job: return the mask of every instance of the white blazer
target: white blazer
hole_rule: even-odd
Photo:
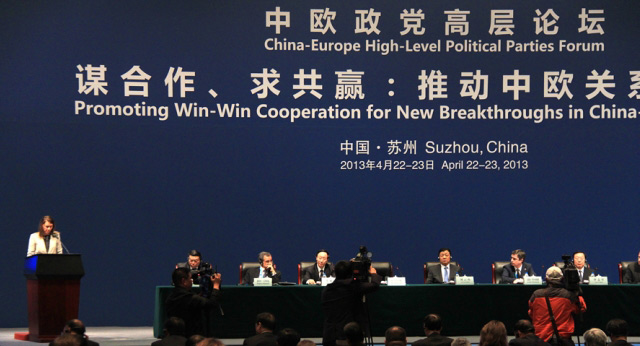
[[[32,233],[30,236],[29,241],[27,252],[27,257],[29,257],[38,254],[62,254],[62,247],[61,243],[60,232],[54,231],[50,239],[49,250],[47,253],[45,242],[43,238],[40,237],[39,232]]]

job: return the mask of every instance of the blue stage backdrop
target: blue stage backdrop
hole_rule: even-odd
[[[1,327],[26,327],[26,284],[21,272],[29,234],[35,232],[40,216],[52,215],[69,251],[82,254],[87,275],[82,280],[80,317],[89,325],[152,325],[154,286],[169,284],[171,269],[195,247],[222,272],[225,285],[237,284],[239,262],[255,260],[261,250],[271,251],[285,281],[295,281],[298,261],[312,261],[318,248],[329,249],[332,261],[351,258],[363,244],[374,253],[374,261],[390,261],[409,283],[422,283],[422,263],[436,260],[439,247],[451,247],[454,259],[479,283],[490,282],[490,263],[508,259],[512,250],[522,247],[539,273],[566,253],[584,249],[591,265],[617,283],[617,262],[637,258],[640,153],[637,113],[640,108],[640,25],[637,1],[510,1],[502,0],[420,1],[212,0],[202,1],[4,1],[0,2],[0,205],[4,221],[0,321]]]

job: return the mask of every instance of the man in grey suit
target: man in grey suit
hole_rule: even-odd
[[[442,283],[449,283],[456,280],[455,279],[456,274],[460,271],[460,267],[456,265],[450,263],[451,259],[451,250],[448,248],[441,248],[438,253],[439,263],[438,265],[433,265],[427,268],[428,272],[426,284]],[[444,281],[443,278],[447,278]]]
[[[273,284],[279,283],[281,280],[281,272],[277,270],[271,254],[268,252],[264,251],[259,253],[258,260],[260,265],[261,266],[247,269],[244,275],[243,280],[243,285],[253,285],[254,279],[257,278],[271,278]]]
[[[525,282],[523,278],[525,275],[530,276],[534,276],[536,275],[531,264],[524,262],[526,255],[525,250],[517,249],[513,251],[512,250],[510,264],[503,267],[502,276],[502,283],[506,283],[521,284]]]

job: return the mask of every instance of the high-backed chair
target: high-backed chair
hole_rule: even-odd
[[[428,267],[440,264],[440,262],[425,262],[423,266],[424,283],[426,284],[428,275]],[[458,266],[458,263],[455,261],[450,261],[450,265],[451,264]]]
[[[502,277],[503,267],[510,264],[510,261],[497,261],[492,263],[492,283],[494,284],[498,284],[502,282]]]
[[[389,262],[372,262],[371,266],[375,269],[376,269],[377,274],[383,277],[383,278],[388,277],[392,277],[393,275],[393,268],[391,263]]]
[[[300,285],[301,283],[301,270],[305,268],[316,264],[315,260],[314,262],[302,262],[298,263],[297,267],[298,279],[297,283]]]
[[[637,262],[635,261],[622,261],[618,263],[619,281],[619,283],[623,283],[623,278],[624,272],[630,264],[635,263]]]
[[[245,275],[247,270],[251,268],[255,268],[260,266],[260,262],[242,262],[239,266],[239,285],[242,285],[244,276]]]

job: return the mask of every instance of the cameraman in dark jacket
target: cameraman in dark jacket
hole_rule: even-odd
[[[185,322],[186,334],[187,338],[194,334],[205,335],[205,315],[210,309],[219,305],[219,301],[221,281],[221,274],[217,273],[210,278],[213,288],[210,297],[201,296],[191,291],[192,285],[192,278],[187,268],[176,268],[172,274],[172,279],[174,288],[171,294],[166,301],[167,317],[179,317]]]
[[[363,296],[378,289],[383,277],[378,275],[373,267],[369,267],[370,278],[370,282],[365,282],[353,278],[353,262],[339,261],[335,266],[335,270],[336,278],[334,282],[326,286],[322,293],[322,308],[325,315],[322,346],[346,345],[346,339],[343,329],[346,324],[354,321],[360,324],[363,330],[368,331],[368,326],[366,316],[365,303],[363,303]]]

